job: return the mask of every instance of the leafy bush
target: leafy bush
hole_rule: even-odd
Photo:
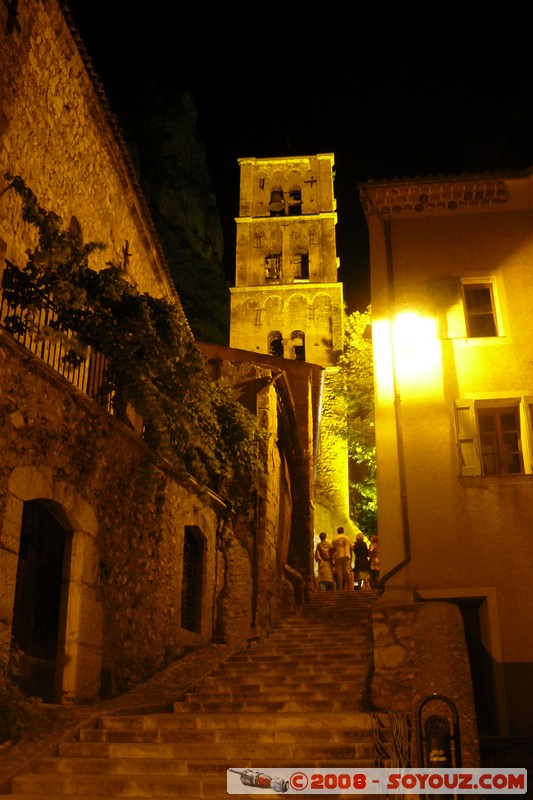
[[[73,364],[83,361],[89,346],[107,357],[109,365],[101,391],[119,394],[122,403],[131,405],[144,420],[144,437],[151,446],[158,449],[178,468],[186,471],[217,492],[228,495],[237,507],[249,505],[251,488],[262,475],[258,444],[262,436],[255,417],[235,400],[229,383],[211,381],[202,355],[198,350],[180,304],[139,292],[121,267],[108,262],[99,271],[88,267],[89,256],[105,246],[96,242],[84,244],[76,232],[63,227],[63,221],[56,213],[43,209],[21,177],[5,174],[10,186],[23,200],[23,220],[37,227],[38,235],[37,247],[27,251],[28,260],[21,272],[28,280],[21,295],[10,300],[24,304],[19,316],[8,321],[14,330],[22,324],[31,324],[32,313],[42,308],[48,297],[54,305],[55,317],[39,336],[65,338],[66,331],[76,332],[77,341],[69,340],[67,358]]]

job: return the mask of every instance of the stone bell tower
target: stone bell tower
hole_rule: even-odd
[[[334,157],[331,153],[314,156],[240,159],[240,206],[237,221],[236,272],[235,287],[231,291],[230,346],[262,353],[271,353],[292,359],[308,361],[323,366],[332,366],[342,345],[342,319],[343,301],[342,284],[337,281],[338,263],[335,238],[336,206],[333,189]]]
[[[337,280],[338,263],[335,232],[337,217],[334,193],[334,154],[327,153],[310,156],[240,159],[240,198],[237,228],[235,288],[231,288],[230,347],[312,363],[325,367],[325,414],[327,410],[328,375],[333,371],[343,344],[343,285]],[[315,509],[316,533],[325,529],[332,536],[338,524],[350,527],[348,495],[348,462],[345,444],[337,437],[328,435],[327,419],[323,418],[319,456],[332,487],[324,505],[322,496]]]

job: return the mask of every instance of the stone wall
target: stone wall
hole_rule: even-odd
[[[20,175],[36,195],[42,206],[59,214],[67,226],[75,217],[85,242],[101,242],[106,248],[91,255],[90,266],[97,269],[109,262],[124,266],[130,279],[139,289],[155,296],[171,297],[179,304],[162,250],[158,242],[115,118],[109,109],[104,91],[93,74],[86,71],[89,60],[81,55],[56,2],[30,0],[18,9],[19,27],[8,33],[4,5],[0,9],[0,190],[6,188],[5,173]],[[19,267],[25,266],[25,249],[35,245],[36,231],[21,220],[21,200],[12,190],[0,194],[0,239],[7,243],[7,257]]]
[[[303,601],[303,578],[295,570],[285,571],[291,533],[294,480],[278,442],[278,408],[276,386],[268,369],[225,364],[223,370],[242,386],[247,380],[258,391],[257,410],[266,435],[263,443],[266,479],[262,488],[257,486],[257,506],[251,516],[234,516],[230,504],[174,470],[145,444],[141,437],[102,409],[0,329],[0,441],[3,455],[0,464],[0,561],[4,579],[0,595],[0,637],[3,653],[8,653],[15,602],[23,504],[35,500],[47,507],[68,534],[63,570],[65,586],[60,612],[60,644],[57,668],[59,700],[79,700],[119,692],[143,680],[190,649],[214,640],[238,647],[251,638],[276,626],[282,616]],[[199,629],[189,630],[182,621],[182,593],[184,577],[184,543],[187,530],[197,531],[203,542],[201,609]]]
[[[65,696],[93,696],[99,692],[102,670],[112,691],[122,689],[143,679],[182,653],[184,648],[211,641],[217,590],[217,531],[226,510],[220,500],[202,497],[197,486],[178,481],[166,464],[158,460],[142,440],[2,333],[0,381],[0,440],[3,446],[0,467],[0,556],[2,563],[1,625],[4,643],[9,642],[23,503],[34,499],[46,504],[62,522],[71,540],[70,562],[65,565],[69,594],[63,613],[67,640],[64,669],[73,672],[62,687]],[[186,526],[199,530],[206,543],[200,632],[185,631],[180,623],[184,534]]]
[[[388,711],[407,714],[413,724],[412,757],[416,765],[417,735],[417,717],[422,735],[428,714],[444,715],[448,721],[450,734],[457,732],[462,763],[471,766],[479,765],[479,747],[474,700],[468,655],[462,618],[459,609],[451,603],[415,603],[388,596],[387,589],[375,606],[373,613],[373,671],[371,687],[371,701],[374,707]],[[434,694],[449,698],[450,706],[446,701],[429,700]],[[454,706],[457,713],[457,721],[453,717]]]
[[[296,414],[288,399],[280,403],[272,369],[241,375],[233,357],[226,366],[235,383],[250,383],[265,434],[264,462],[267,479],[257,488],[258,502],[249,517],[235,517],[230,504],[184,474],[178,474],[143,441],[139,423],[136,432],[110,415],[0,328],[0,567],[3,580],[0,589],[0,654],[4,671],[9,658],[17,589],[17,571],[24,558],[20,548],[24,510],[33,502],[46,511],[65,533],[55,670],[55,701],[78,701],[121,691],[146,678],[186,651],[216,639],[237,644],[278,623],[280,615],[302,600],[300,573],[285,570],[293,524],[292,497],[309,498],[310,467],[298,447],[280,442],[279,417],[289,411],[294,440],[298,439]],[[181,305],[118,127],[82,47],[65,20],[56,1],[29,0],[19,8],[15,27],[7,25],[7,7],[0,5],[0,255],[22,268],[36,243],[35,229],[23,221],[21,200],[3,174],[20,175],[45,209],[59,214],[65,226],[75,225],[85,242],[101,242],[106,248],[91,255],[89,266],[98,270],[109,262],[122,267],[138,290]],[[194,625],[182,619],[182,590],[188,581],[202,589],[193,599]],[[190,540],[195,554],[192,566],[183,555]],[[298,534],[308,541],[306,555],[313,540],[308,526]],[[297,471],[289,467],[291,459],[307,466]]]

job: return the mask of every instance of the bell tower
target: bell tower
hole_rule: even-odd
[[[342,344],[343,291],[337,279],[338,259],[336,253],[335,229],[337,218],[333,187],[334,157],[331,153],[314,156],[240,159],[240,206],[237,220],[236,271],[235,287],[231,289],[230,346],[262,353],[270,353],[292,359],[308,361],[323,366],[333,366]]]
[[[338,259],[336,249],[336,202],[334,194],[334,154],[327,153],[310,156],[239,159],[240,171],[239,215],[237,219],[235,288],[231,288],[230,323],[230,347],[312,363],[325,368],[323,419],[320,436],[318,479],[315,513],[316,533],[324,529],[332,536],[338,524],[350,527],[348,488],[348,460],[345,442],[334,432],[328,433],[328,381],[343,346],[343,286],[338,280]],[[329,487],[321,487],[320,468],[322,463]]]

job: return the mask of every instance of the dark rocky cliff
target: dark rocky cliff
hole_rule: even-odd
[[[196,338],[210,343],[227,344],[229,340],[229,284],[225,277],[222,264],[224,244],[221,224],[203,147],[196,134],[197,113],[193,94],[183,90],[146,86],[125,109],[116,109],[137,173],[144,194],[189,323]]]

